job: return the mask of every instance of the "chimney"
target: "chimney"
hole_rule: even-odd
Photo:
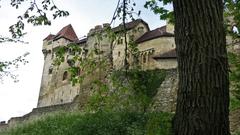
[[[101,30],[102,29],[102,25],[96,25],[95,28],[95,30]]]

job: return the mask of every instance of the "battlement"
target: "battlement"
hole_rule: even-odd
[[[97,32],[101,32],[107,28],[111,27],[109,23],[104,23],[101,25],[97,25],[93,28],[91,29],[90,30],[88,34],[88,36],[92,36],[93,35]]]

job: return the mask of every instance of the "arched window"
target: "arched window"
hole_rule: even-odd
[[[143,63],[146,63],[147,62],[147,58],[145,53],[143,56]]]
[[[121,53],[122,52],[118,51],[118,57],[120,57]]]
[[[138,27],[138,31],[140,32],[144,32],[144,27]]]
[[[48,73],[48,74],[52,74],[53,69],[54,68],[50,66]]]
[[[63,81],[67,79],[68,75],[68,72],[66,70],[63,75],[63,80],[62,78]]]
[[[76,69],[78,70],[77,73],[79,77],[81,74],[81,69],[80,68]]]
[[[118,39],[117,43],[119,44],[123,44],[123,39],[121,38],[119,39]]]

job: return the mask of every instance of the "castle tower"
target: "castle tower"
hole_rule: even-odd
[[[67,70],[68,66],[67,61],[66,59],[59,67],[53,66],[54,56],[54,54],[57,48],[61,46],[65,46],[73,42],[77,42],[78,38],[71,24],[69,24],[61,29],[56,35],[52,35],[52,34],[48,35],[43,41],[43,47],[42,51],[44,55],[44,64],[42,78],[41,85],[37,107],[49,106],[52,105],[61,104],[65,103],[70,102],[78,95],[78,90],[77,86],[73,87],[69,81],[69,74]],[[66,54],[65,59],[69,56],[67,55]]]

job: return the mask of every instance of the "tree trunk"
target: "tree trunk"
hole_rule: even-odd
[[[175,20],[175,39],[178,58],[179,84],[176,113],[173,126],[175,135],[229,135],[229,121],[228,117],[229,113],[229,92],[228,67],[226,47],[226,41],[223,18],[223,0],[173,0]]]

